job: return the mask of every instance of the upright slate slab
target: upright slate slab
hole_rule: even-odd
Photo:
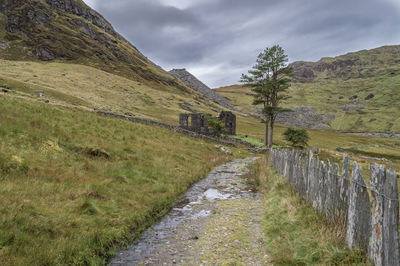
[[[296,186],[298,191],[302,196],[302,190],[303,172],[303,164],[302,166],[303,159],[303,155],[301,154],[299,154],[299,158],[298,156],[296,164],[297,165]]]
[[[307,192],[306,192],[308,189],[308,184],[307,179],[308,181],[309,169],[308,171],[309,165],[309,152],[307,151],[305,156],[304,165],[304,189],[306,193],[305,194],[306,199],[307,197]]]
[[[297,164],[296,164],[298,157],[298,152],[295,150],[293,150],[293,156],[292,156],[290,164],[292,165],[292,173],[290,181],[292,185],[295,185],[297,173]]]
[[[349,203],[347,232],[346,237],[346,241],[350,249],[360,248],[368,253],[369,241],[371,234],[371,218],[370,201],[369,196],[362,174],[361,168],[356,161],[354,162],[352,172],[352,176],[350,194]]]
[[[293,172],[294,170],[293,159],[295,155],[295,151],[293,149],[290,153],[289,151],[288,166],[288,178],[287,178],[290,183],[292,183]]]
[[[339,216],[342,217],[342,221],[344,226],[347,227],[348,215],[349,200],[350,180],[350,163],[349,156],[345,155],[343,159],[343,165],[341,178],[339,180]]]
[[[287,149],[284,154],[284,175],[288,180],[289,164],[289,153]]]
[[[303,197],[306,201],[308,197],[308,176],[309,158],[309,154],[310,153],[306,152],[305,158],[303,162],[303,172],[302,187],[302,191]]]
[[[384,258],[383,245],[383,229],[384,205],[383,188],[386,177],[385,172],[385,166],[372,163],[370,166],[370,182],[371,186],[372,206],[371,229],[371,237],[369,251],[369,256],[374,262],[377,266],[383,265]]]
[[[315,198],[315,177],[314,179],[315,173],[315,158],[311,154],[309,164],[309,169],[308,190],[308,200],[313,206],[313,202]]]
[[[319,176],[320,168],[321,160],[320,162],[318,155],[315,159],[314,177],[315,180],[314,185],[315,194],[313,198],[313,206],[315,210],[318,210],[319,204],[319,191],[320,187]]]
[[[332,185],[331,204],[331,214],[330,214],[333,220],[336,221],[338,216],[339,216],[339,171],[339,165],[336,163],[335,163],[330,174],[331,174]]]
[[[384,211],[383,226],[384,230],[383,235],[384,243],[383,241],[384,259],[383,265],[391,265],[396,266],[400,265],[399,237],[399,208],[398,185],[396,175],[393,165],[386,173],[386,178],[383,189],[384,193],[386,197],[384,203]]]
[[[332,213],[333,201],[332,203],[333,195],[333,183],[332,168],[331,164],[329,160],[326,160],[326,164],[324,173],[325,177],[325,194],[324,211],[328,218],[329,217],[330,217]]]
[[[287,150],[283,150],[285,151],[282,151],[281,156],[282,162],[281,160],[282,174],[284,176],[286,176],[286,172],[287,158]]]
[[[319,212],[323,212],[324,210],[325,198],[325,165],[323,161],[320,161],[319,163],[319,167],[317,176],[318,180],[318,185],[317,208]]]

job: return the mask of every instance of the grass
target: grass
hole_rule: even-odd
[[[368,171],[369,167],[369,163],[374,162],[387,165],[393,165],[400,176],[400,162],[399,158],[400,154],[400,140],[396,139],[392,139],[361,136],[341,133],[333,130],[307,130],[310,136],[309,147],[319,147],[323,155],[323,158],[328,158],[334,161],[341,161],[343,157],[344,153],[348,153],[351,155],[351,159],[357,161],[362,164],[364,170]],[[262,142],[264,135],[264,125],[255,119],[242,117],[238,116],[237,131],[240,136],[247,135],[248,137]],[[283,133],[288,127],[277,124],[274,130],[274,145],[284,147],[288,147],[289,143],[284,140]],[[367,157],[385,158],[392,162],[383,162],[361,158],[367,154],[371,155]],[[342,147],[345,151],[345,152],[340,152],[335,149],[338,147]]]
[[[140,125],[121,120],[103,117],[75,108],[58,107],[33,101],[5,96],[0,97],[0,260],[2,265],[101,265],[106,263],[106,259],[113,254],[113,250],[129,243],[146,227],[155,221],[170,208],[180,194],[186,190],[188,186],[202,177],[215,166],[233,158],[218,151],[213,143],[189,138],[164,129]],[[245,156],[245,152],[233,149],[235,156]]]
[[[197,94],[185,95],[178,90],[172,91],[161,91],[143,83],[105,72],[92,67],[82,65],[59,63],[44,63],[0,60],[0,86],[11,88],[16,96],[38,100],[49,100],[51,104],[78,107],[88,110],[94,109],[122,114],[130,113],[137,117],[151,119],[172,124],[177,124],[179,119],[179,113],[188,112],[181,107],[183,103],[200,112],[215,113],[219,108],[214,104],[201,99]],[[43,97],[37,97],[41,92]]]
[[[320,215],[316,214],[311,206],[303,200],[301,196],[290,185],[285,178],[276,173],[269,165],[265,157],[259,160],[255,170],[260,183],[261,190],[264,194],[265,200],[265,218],[264,223],[265,241],[267,252],[271,257],[271,262],[276,265],[371,265],[367,260],[366,256],[360,251],[355,250],[351,251],[346,248],[345,241],[345,237],[343,228],[330,224]]]
[[[264,145],[265,144],[257,139],[243,136],[233,135],[228,136],[230,137],[242,140],[252,144],[259,147],[263,147]]]

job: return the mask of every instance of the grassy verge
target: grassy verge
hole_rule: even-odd
[[[203,177],[211,168],[233,158],[215,150],[214,143],[193,139],[162,129],[140,125],[121,120],[101,117],[89,112],[53,106],[35,102],[0,96],[0,260],[2,265],[51,265],[84,264],[101,265],[106,263],[106,259],[117,246],[127,244],[142,230],[156,220],[169,209],[179,195],[187,189],[189,185]],[[239,156],[240,151],[233,149],[234,155]]]
[[[263,142],[259,141],[258,139],[247,137],[236,135],[230,135],[228,136],[234,138],[245,141],[249,143],[259,147],[263,147],[264,146]]]
[[[265,195],[265,222],[264,222],[267,253],[271,255],[271,262],[277,265],[310,265],[315,264],[322,265],[347,265],[352,264],[365,265],[369,265],[365,255],[358,251],[350,251],[345,246],[343,229],[327,223],[325,219],[314,212],[313,208],[303,200],[301,196],[293,189],[285,179],[270,168],[266,159],[264,157],[256,166],[256,176],[258,176],[261,188]]]

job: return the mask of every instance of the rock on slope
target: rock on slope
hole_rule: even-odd
[[[317,112],[316,108],[312,107],[288,107],[292,112],[284,112],[277,115],[275,123],[282,124],[288,126],[295,127],[311,129],[330,129],[328,124],[335,119],[335,115],[329,115],[321,114]],[[254,109],[253,108],[253,112],[261,117],[262,112],[262,108],[258,107]]]
[[[184,82],[185,84],[194,89],[209,99],[210,99],[222,106],[229,109],[234,110],[236,109],[223,97],[217,94],[215,91],[211,89],[199,80],[185,69],[174,69],[168,72],[170,73],[170,74]]]
[[[43,60],[47,61],[54,60],[65,62],[83,64],[96,67],[103,70],[142,82],[154,88],[176,90],[176,88],[184,91],[188,90],[186,86],[150,61],[132,45],[113,29],[112,25],[99,14],[86,5],[82,0],[0,0],[0,58],[12,60]]]
[[[320,76],[331,79],[341,79],[362,78],[366,78],[375,76],[388,74],[392,75],[399,74],[398,66],[400,62],[400,45],[395,45],[391,46],[385,46],[369,50],[358,51],[335,57],[325,57],[316,62],[312,62],[298,61],[291,64],[294,70],[294,80],[302,82],[311,82]]]

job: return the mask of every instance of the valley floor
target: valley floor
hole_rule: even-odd
[[[239,159],[222,165],[216,168],[204,179],[192,186],[172,211],[157,224],[143,233],[136,244],[121,252],[111,261],[111,265],[271,265],[347,265],[351,264],[370,265],[364,254],[356,250],[351,251],[346,248],[343,235],[343,229],[327,222],[323,217],[315,213],[311,206],[304,202],[284,178],[276,174],[270,167],[266,157]]]
[[[249,151],[232,147],[233,155],[228,156],[217,150],[214,142],[190,138],[161,128],[145,126],[118,119],[102,117],[79,108],[56,106],[18,97],[5,95],[0,98],[0,259],[3,265],[44,265],[83,264],[102,265],[115,255],[114,250],[124,247],[137,238],[141,232],[169,211],[178,198],[194,183],[200,180],[214,167],[225,162],[249,156]],[[366,263],[363,255],[346,249],[340,231],[325,223],[290,187],[288,183],[270,170],[266,161],[261,159],[248,179],[264,193],[264,200],[257,197],[233,197],[212,202],[203,223],[186,224],[187,239],[192,245],[183,253],[179,246],[164,250],[170,258],[181,261],[178,254],[184,254],[183,262],[199,261],[233,263],[315,264]],[[320,156],[335,159],[343,155],[333,149],[340,144],[347,151],[363,151],[366,156],[390,155],[394,162],[398,162],[398,141],[355,136],[328,131],[311,131],[311,145],[321,147]],[[262,136],[262,125],[254,119],[239,117],[238,131],[258,139]],[[237,195],[234,189],[249,190],[238,176],[220,186],[216,183],[207,188],[221,189],[222,197],[227,194]],[[244,173],[244,169],[228,168],[213,173],[220,175],[236,176],[233,172]],[[277,126],[277,144],[284,145],[281,134],[285,127]],[[191,209],[201,211],[196,205]]]

